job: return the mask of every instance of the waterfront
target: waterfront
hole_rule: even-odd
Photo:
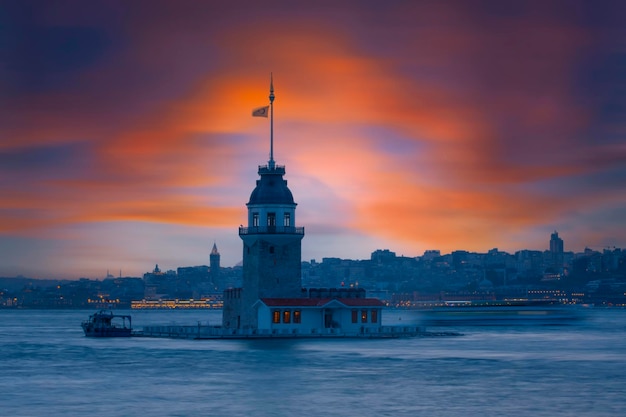
[[[0,406],[2,415],[127,416],[141,414],[157,416],[225,415],[268,416],[319,415],[403,416],[430,415],[452,416],[517,414],[539,416],[569,415],[594,416],[625,415],[626,409],[623,388],[626,384],[626,310],[588,309],[584,320],[568,326],[477,327],[457,328],[465,336],[379,340],[278,340],[252,341],[208,340],[204,341],[142,338],[114,339],[93,339],[84,337],[79,325],[93,310],[0,310],[0,391],[3,399]],[[222,312],[201,310],[179,311],[132,311],[120,310],[119,314],[132,314],[134,327],[157,324],[218,324]],[[416,311],[387,311],[382,324],[417,323]]]

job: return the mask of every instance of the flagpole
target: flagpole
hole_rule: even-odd
[[[273,103],[275,96],[274,97],[273,80],[273,76],[271,72],[270,91],[269,99],[270,101],[270,153],[269,168],[274,170],[273,147]]]

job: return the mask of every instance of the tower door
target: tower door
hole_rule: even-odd
[[[327,328],[331,328],[332,326],[332,320],[333,316],[332,314],[332,310],[325,310],[324,315],[324,327]]]

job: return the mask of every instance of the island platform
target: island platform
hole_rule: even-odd
[[[147,326],[138,331],[134,331],[132,335],[136,337],[163,338],[190,339],[198,340],[209,339],[292,339],[299,338],[322,339],[344,338],[363,339],[381,339],[415,337],[444,336],[456,336],[461,334],[454,332],[428,332],[423,327],[415,326],[381,326],[375,329],[369,328],[364,328],[360,331],[346,332],[341,329],[327,328],[318,329],[318,328],[290,330],[284,329],[230,329],[217,326],[187,325],[160,325],[158,326]]]

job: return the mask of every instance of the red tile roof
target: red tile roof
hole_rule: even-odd
[[[373,298],[262,298],[261,301],[269,307],[321,307],[333,301],[336,301],[349,307],[382,307],[385,305],[379,299]]]

